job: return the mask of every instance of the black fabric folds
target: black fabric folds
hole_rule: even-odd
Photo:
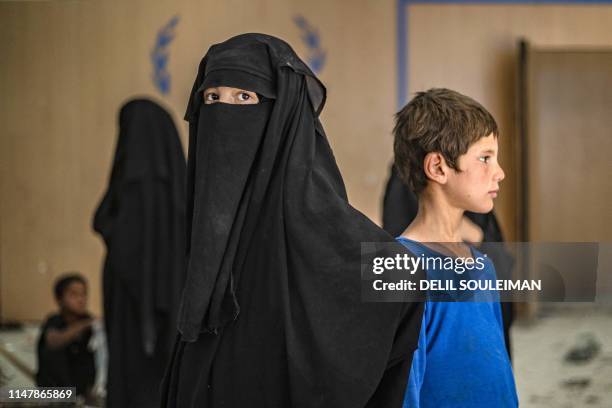
[[[422,317],[422,303],[365,303],[361,301],[360,243],[365,242],[390,242],[400,252],[406,252],[393,238],[348,204],[344,184],[318,116],[325,102],[325,88],[285,42],[263,34],[243,34],[210,48],[200,64],[186,113],[190,128],[187,193],[188,272],[179,320],[180,335],[163,386],[163,407],[400,407]],[[268,96],[256,105],[202,104],[202,92],[209,84],[242,88]]]
[[[184,243],[185,227],[185,160],[178,134],[171,117],[162,107],[149,100],[139,99],[130,101],[122,107],[119,117],[119,134],[109,186],[94,218],[94,229],[101,234],[107,247],[103,278],[104,315],[109,351],[109,361],[107,385],[107,405],[113,407],[151,407],[159,404],[159,385],[172,350],[181,291],[185,276]]]

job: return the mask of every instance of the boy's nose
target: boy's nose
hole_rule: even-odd
[[[497,172],[495,180],[498,182],[501,182],[505,177],[505,173],[500,165],[499,167],[498,165],[498,172]]]

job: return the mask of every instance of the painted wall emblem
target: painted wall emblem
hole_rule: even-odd
[[[153,69],[152,78],[155,86],[161,93],[165,95],[169,94],[171,87],[171,77],[168,70],[169,46],[175,35],[174,30],[179,20],[179,16],[175,16],[170,19],[170,21],[159,30],[157,34],[155,43],[150,56]]]
[[[321,40],[317,29],[312,26],[308,22],[303,16],[298,15],[293,18],[295,23],[301,32],[301,39],[308,49],[308,53],[306,57],[306,61],[312,71],[316,74],[320,73],[323,68],[324,68],[326,60],[326,52],[321,45]]]

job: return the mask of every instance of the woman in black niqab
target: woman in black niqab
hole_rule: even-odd
[[[285,42],[263,34],[245,34],[213,46],[201,61],[186,113],[190,131],[187,191],[187,236],[188,272],[179,320],[179,339],[162,388],[164,407],[401,407],[413,352],[416,347],[422,314],[420,303],[366,303],[361,301],[360,242],[393,242],[393,238],[349,205],[342,179],[318,117],[325,100],[325,88]],[[203,91],[215,87],[233,87],[259,94],[259,103],[246,105],[220,103],[204,104]]]
[[[103,238],[107,247],[103,276],[104,319],[109,353],[106,404],[110,407],[150,407],[159,405],[159,385],[170,357],[175,336],[176,319],[185,273],[184,251],[185,219],[185,160],[178,134],[171,117],[162,107],[149,100],[140,99],[127,102],[121,109],[119,117],[119,133],[109,186],[94,218],[94,228]]]

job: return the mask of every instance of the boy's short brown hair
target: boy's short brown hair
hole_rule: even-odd
[[[78,282],[84,285],[83,286],[87,287],[87,282],[85,278],[81,274],[77,272],[70,272],[64,274],[57,279],[54,286],[54,293],[56,300],[61,301],[69,285],[75,282]]]
[[[414,98],[395,115],[396,123],[394,129],[394,143],[395,165],[402,180],[410,185],[415,193],[421,192],[427,184],[427,178],[424,172],[423,164],[426,154],[430,152],[440,152],[451,168],[458,170],[458,158],[467,152],[469,146],[480,139],[492,133],[498,137],[498,128],[494,118],[484,107],[471,98],[454,91],[443,88],[435,88],[422,92],[418,92]]]

